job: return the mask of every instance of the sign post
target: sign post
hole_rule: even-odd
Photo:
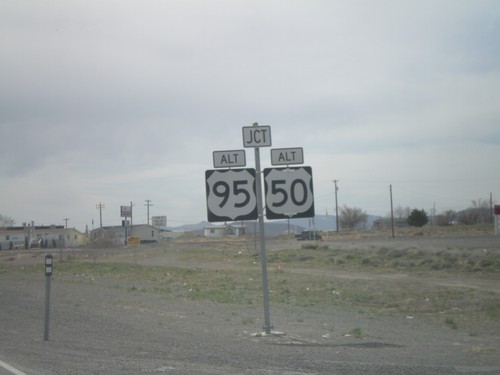
[[[267,262],[265,244],[265,235],[263,209],[262,186],[261,177],[260,154],[260,147],[271,146],[271,137],[270,126],[258,126],[258,123],[254,123],[252,127],[243,127],[243,139],[244,147],[254,147],[255,157],[257,197],[258,221],[259,227],[260,245],[262,280],[264,311],[264,318],[265,322],[264,329],[266,334],[270,334],[272,326],[270,321],[269,302],[269,297],[267,281]]]
[[[47,341],[49,337],[49,332],[50,310],[50,281],[53,271],[53,257],[50,253],[45,256],[45,265],[46,287],[45,312],[44,338],[44,341]]]

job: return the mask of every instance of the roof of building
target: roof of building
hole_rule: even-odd
[[[99,230],[118,230],[123,229],[125,228],[124,226],[120,225],[117,225],[113,226],[104,226],[93,229],[94,231]],[[144,227],[148,227],[156,229],[159,229],[151,225],[145,224],[135,224],[130,226],[127,226],[126,228],[132,228],[132,229],[136,228],[136,229]]]

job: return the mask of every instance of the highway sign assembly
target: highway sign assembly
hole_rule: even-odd
[[[254,148],[255,164],[255,169],[250,168],[234,169],[233,167],[246,167],[245,150],[219,151],[213,151],[213,158],[214,168],[226,168],[205,171],[208,222],[218,222],[252,220],[258,219],[262,277],[262,286],[264,310],[264,331],[270,335],[272,326],[270,321],[269,306],[269,294],[267,284],[267,264],[265,246],[265,233],[263,208],[266,204],[266,219],[282,219],[314,217],[314,199],[313,194],[312,171],[311,167],[288,167],[293,164],[304,164],[303,148],[284,148],[271,150],[271,159],[272,165],[282,165],[287,167],[264,169],[263,174],[265,189],[265,203],[262,190],[262,172],[260,162],[260,147],[271,147],[271,126],[254,125],[242,127],[243,147],[248,148]]]

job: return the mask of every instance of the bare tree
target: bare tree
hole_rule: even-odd
[[[478,224],[482,224],[490,222],[491,210],[490,203],[488,200],[479,198],[477,201],[475,200],[472,201],[472,205],[475,210],[477,210],[478,222]]]
[[[458,215],[458,221],[462,224],[469,225],[489,223],[491,212],[491,208],[489,202],[480,198],[477,200],[472,200],[471,202],[472,206],[462,211]]]
[[[457,214],[456,211],[452,210],[448,210],[444,212],[443,212],[436,216],[436,224],[439,226],[445,226],[452,225],[457,218]]]
[[[14,226],[15,222],[11,217],[5,216],[0,214],[0,228],[2,228]]]
[[[341,228],[351,230],[366,224],[368,217],[366,213],[362,209],[353,207],[352,208],[345,205],[341,208],[339,218]]]
[[[411,211],[410,207],[405,207],[405,208],[400,205],[394,209],[394,216],[398,219],[407,219],[409,216],[411,212]]]

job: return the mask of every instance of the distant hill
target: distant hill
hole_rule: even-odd
[[[291,219],[289,224],[292,226],[304,227],[302,228],[321,231],[336,231],[336,216],[326,215],[317,215],[313,218]],[[373,223],[376,220],[380,218],[379,216],[369,215],[368,216],[366,227],[368,230],[372,229]],[[275,223],[286,223],[288,220],[283,220],[281,221],[275,221]]]
[[[206,226],[212,225],[213,224],[206,221],[201,221],[201,222],[194,224],[190,224],[174,227],[169,227],[166,229],[177,231],[195,231],[202,230]]]
[[[204,228],[208,226],[222,226],[224,223],[213,223],[202,221],[196,224],[184,225],[176,227],[168,227],[167,230],[178,231],[191,231],[195,232],[200,235],[204,235]],[[266,236],[274,236],[289,232],[288,231],[288,224],[285,220],[285,222],[265,222],[265,228]],[[252,233],[258,232],[258,221],[245,221],[244,223],[247,228],[247,233],[251,234]],[[294,225],[290,224],[290,232],[300,232],[306,228],[296,224]],[[240,224],[240,221],[235,223]],[[228,224],[232,224],[229,221]]]
[[[317,215],[313,218],[306,218],[285,220],[265,221],[265,228],[266,236],[274,236],[288,232],[295,233],[301,232],[303,230],[314,229],[320,231],[336,231],[336,216]],[[203,236],[204,227],[208,226],[216,225],[223,225],[223,223],[211,223],[206,221],[202,221],[196,224],[183,225],[176,227],[170,227],[167,229],[177,231],[193,231]],[[253,233],[258,230],[258,225],[257,221],[247,221],[243,223],[247,226],[247,233]],[[366,226],[367,229],[371,229],[374,221],[380,218],[379,216],[368,215],[368,220]]]

